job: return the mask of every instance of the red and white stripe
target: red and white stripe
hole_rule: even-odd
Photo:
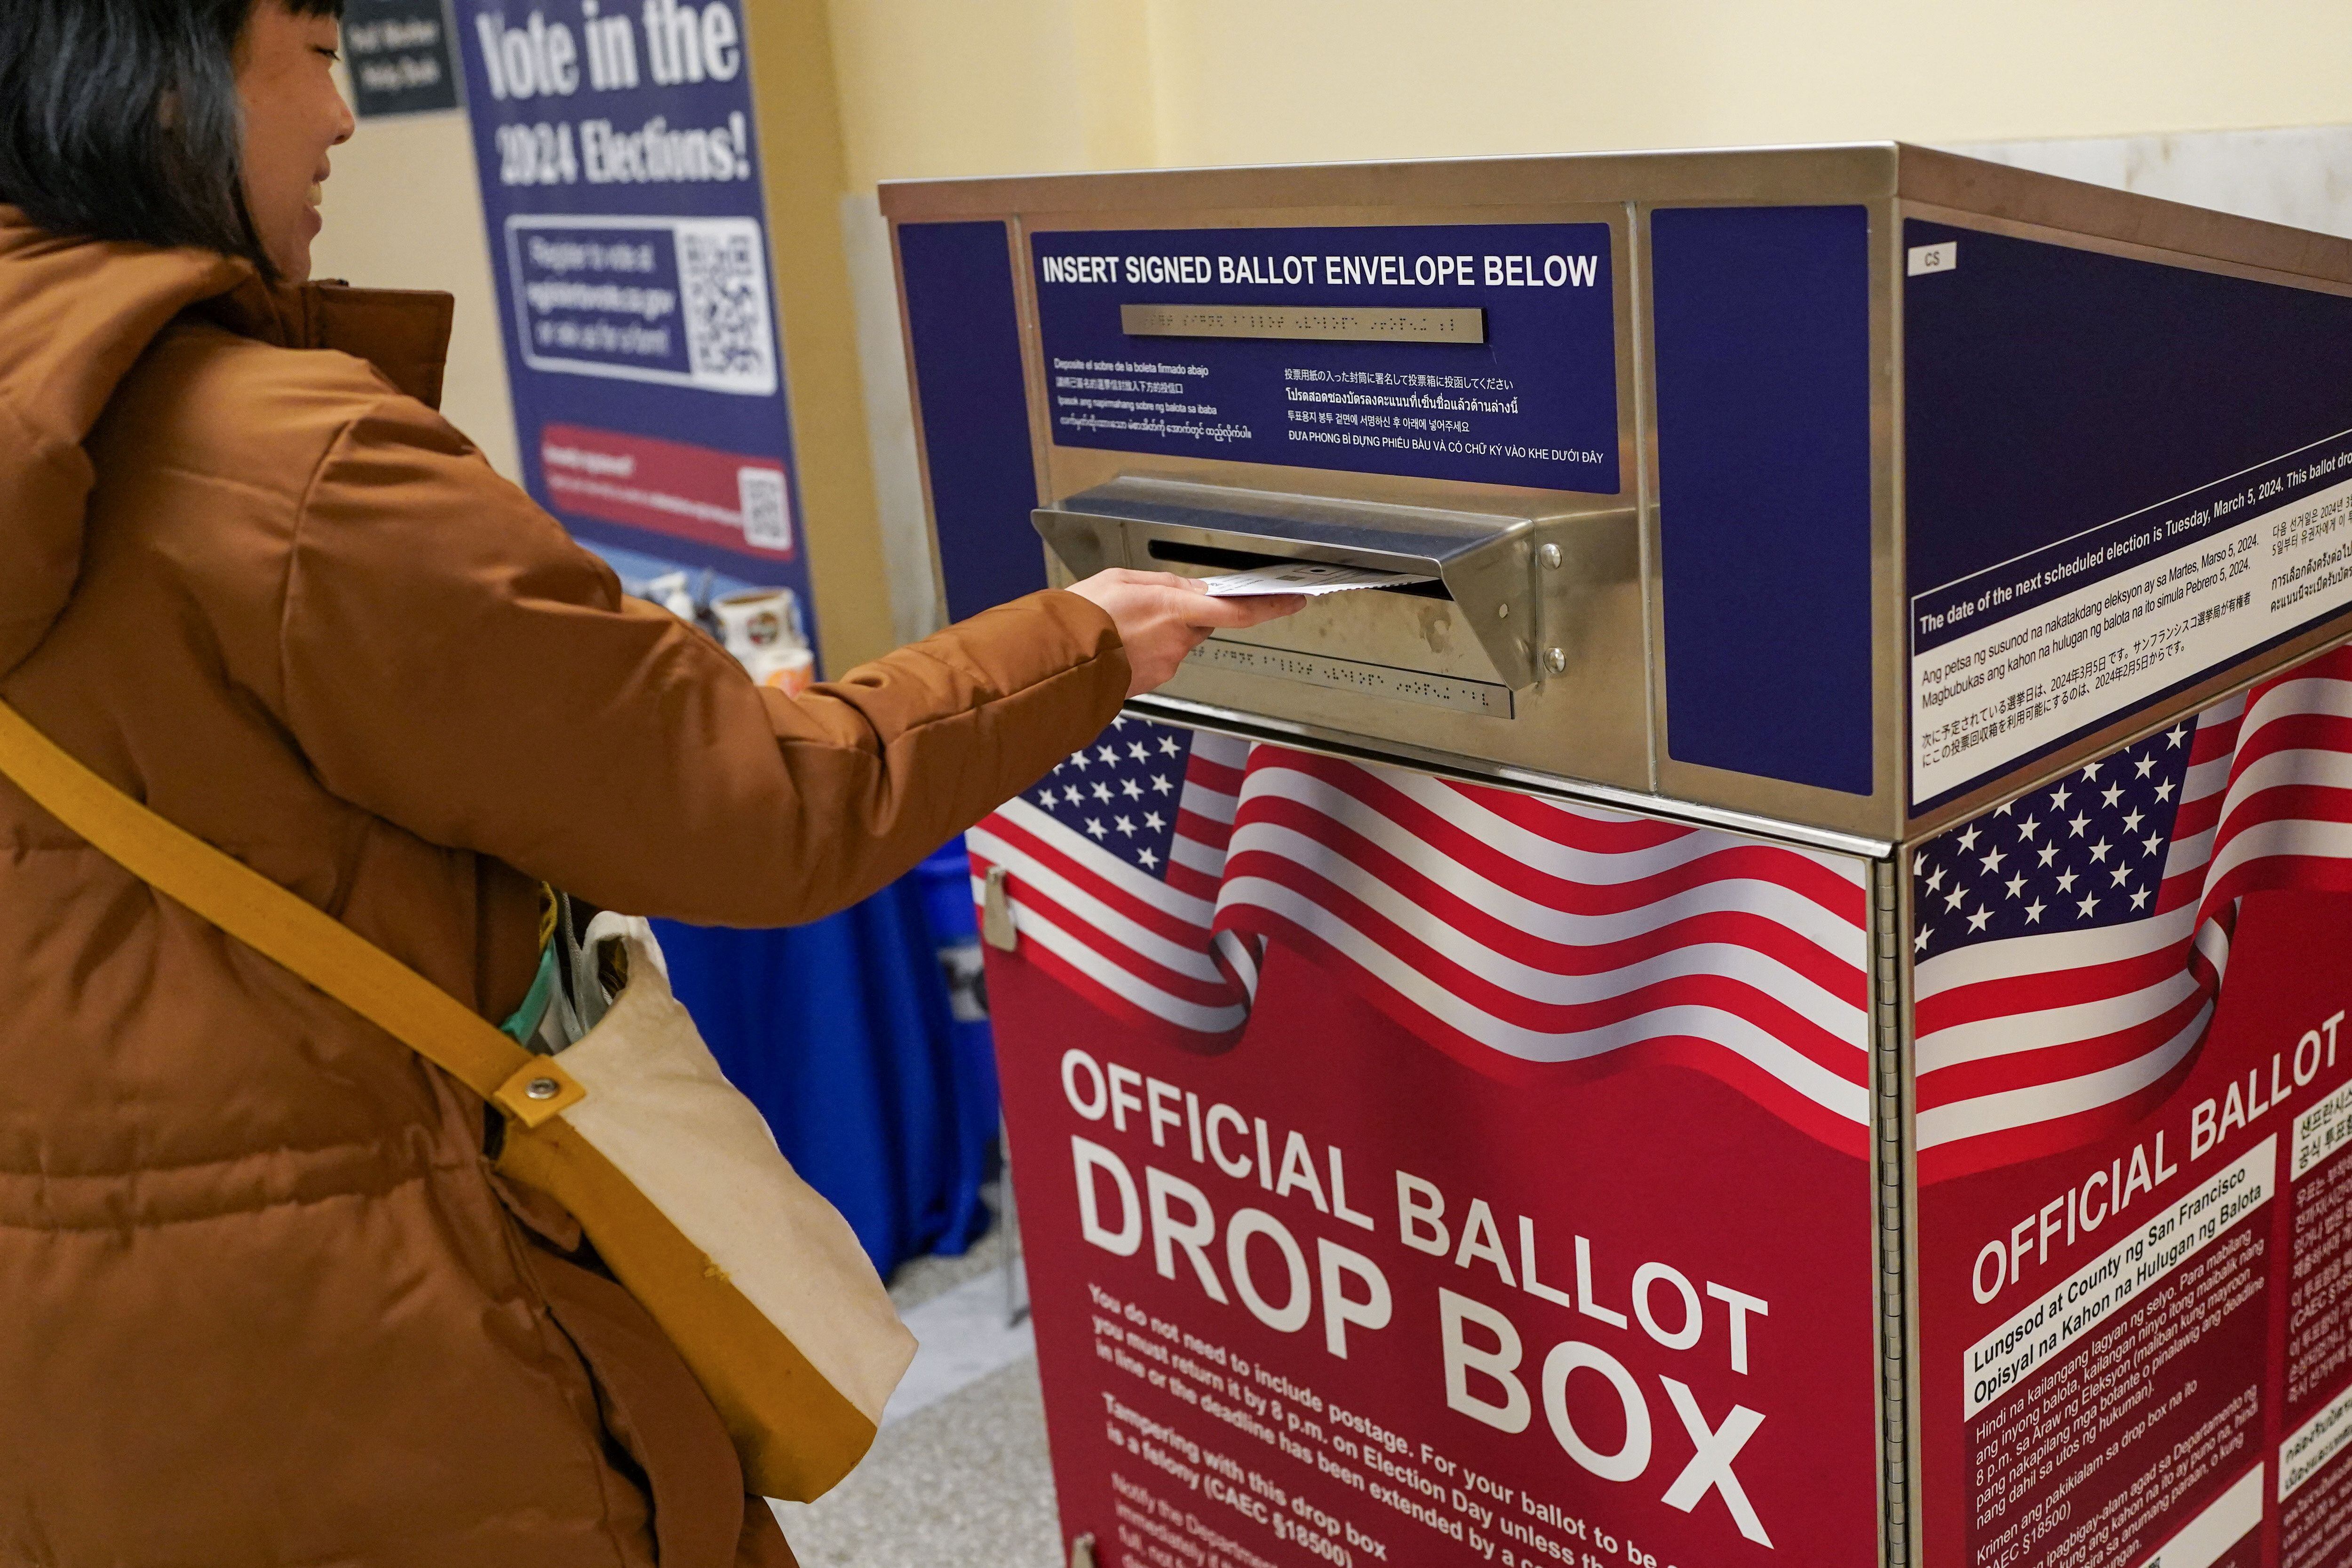
[[[1864,887],[1855,863],[1731,836],[1240,742],[1196,734],[1166,883],[1127,866],[1026,802],[1011,803],[969,837],[975,867],[1005,866],[1023,953],[1110,1013],[1197,1050],[1229,1044],[1246,1022],[1265,944],[1284,941],[1414,1033],[1485,1071],[1611,1072],[1637,1059],[1675,1063],[1710,1074],[1832,1146],[1861,1152],[1869,1117]]]
[[[2211,859],[2201,900],[2198,948],[2217,988],[2226,967],[2237,902],[2249,892],[2286,888],[2352,892],[2352,647],[2344,647],[2295,668],[2252,691],[2238,726],[2228,786],[2211,830]]]
[[[2248,891],[2282,887],[2352,890],[2352,649],[2339,649],[2205,712],[2189,740],[2192,750],[2158,897],[2148,918],[2112,927],[1991,942],[1922,960],[1915,971],[1917,1132],[1923,1180],[1946,1179],[2074,1146],[2135,1119],[2175,1084],[2205,1035],[2226,970],[2238,902]]]
[[[1195,734],[1177,805],[1177,818],[1164,880],[1118,858],[1027,801],[1015,798],[967,835],[976,901],[983,897],[985,867],[1003,866],[1008,873],[1008,898],[1024,954],[1113,1015],[1150,1028],[1171,1028],[1193,1049],[1231,1038],[1246,1022],[1257,966],[1241,941],[1217,942],[1213,929],[1214,907],[1249,747],[1244,742],[1202,731]]]
[[[1727,834],[1261,747],[1243,784],[1215,924],[1300,951],[1416,1034],[1486,1071],[1611,1071],[1637,1059],[1673,1061],[1714,1075],[1825,1142],[1860,1152],[1869,1116],[1864,887],[1858,864]]]

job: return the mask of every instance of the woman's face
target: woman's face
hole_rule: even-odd
[[[310,275],[310,244],[320,228],[320,185],[330,175],[329,150],[350,138],[355,125],[330,72],[339,44],[339,26],[333,18],[296,14],[278,0],[257,0],[237,48],[236,79],[244,113],[244,195],[265,252],[286,280],[299,282]]]

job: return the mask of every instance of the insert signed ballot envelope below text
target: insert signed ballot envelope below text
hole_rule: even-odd
[[[1212,597],[1288,595],[1314,596],[1357,589],[1401,586],[1432,581],[1431,576],[1313,562],[1290,562],[1199,580],[1199,587]]]

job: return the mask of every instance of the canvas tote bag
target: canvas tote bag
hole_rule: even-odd
[[[824,1494],[862,1458],[916,1347],[845,1220],[791,1170],[759,1111],[727,1082],[668,981],[644,921],[616,921],[630,953],[628,984],[593,1028],[559,1056],[534,1055],[430,982],[312,905],[123,795],[0,702],[0,773],[89,843],[165,894],[350,1007],[492,1103],[507,1120],[499,1170],[551,1196],[576,1216],[605,1263],[670,1337],[723,1417],[754,1491],[799,1501]]]

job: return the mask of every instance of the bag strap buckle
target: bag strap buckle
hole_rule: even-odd
[[[528,1129],[534,1129],[585,1100],[588,1091],[551,1057],[534,1057],[500,1085],[491,1099],[509,1118]]]

